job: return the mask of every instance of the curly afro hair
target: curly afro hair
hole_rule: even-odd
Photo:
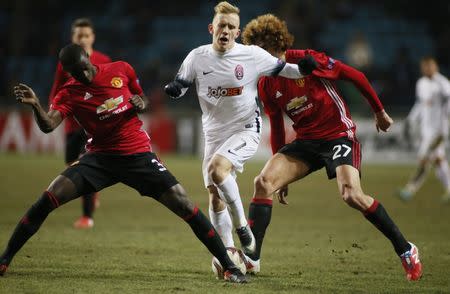
[[[285,21],[281,21],[279,18],[272,14],[264,14],[250,21],[245,27],[242,34],[242,40],[245,45],[256,45],[270,52],[283,52],[292,46],[294,39],[293,35],[290,34],[287,28]]]

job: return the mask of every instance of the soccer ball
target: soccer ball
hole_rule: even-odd
[[[246,274],[246,269],[244,252],[243,254],[242,250],[241,250],[234,247],[227,247],[227,253],[232,262],[237,266],[244,275]],[[224,277],[224,270],[218,259],[214,256],[212,259],[212,270],[215,275],[217,279],[223,279]]]

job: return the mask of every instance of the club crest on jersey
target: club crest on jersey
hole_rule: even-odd
[[[235,75],[238,80],[241,80],[243,78],[244,74],[244,70],[243,66],[239,64],[235,68]]]
[[[306,96],[302,96],[300,97],[296,97],[290,100],[290,101],[286,106],[287,111],[289,111],[300,108],[308,100]]]
[[[121,88],[123,85],[123,80],[119,77],[113,77],[111,81],[111,85],[116,88]]]
[[[301,79],[296,79],[295,82],[298,87],[304,87],[305,85],[305,79],[303,78],[299,78]]]
[[[239,87],[231,88],[223,88],[219,86],[220,87],[216,88],[208,87],[208,92],[207,96],[209,97],[213,97],[217,99],[218,99],[225,96],[237,96],[242,94],[243,86]]]
[[[103,104],[97,107],[97,114],[103,113],[103,112],[107,111],[109,112],[117,108],[123,101],[123,96],[120,96],[116,98],[110,98],[106,100],[105,100]]]

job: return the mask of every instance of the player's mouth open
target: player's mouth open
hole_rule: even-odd
[[[227,43],[228,42],[228,38],[224,37],[220,37],[222,38],[219,38],[220,43]]]

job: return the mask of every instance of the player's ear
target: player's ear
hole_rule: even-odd
[[[211,35],[213,35],[214,31],[213,24],[209,24],[208,26],[208,30]]]
[[[235,38],[236,40],[240,35],[241,31],[239,28],[236,33]]]

